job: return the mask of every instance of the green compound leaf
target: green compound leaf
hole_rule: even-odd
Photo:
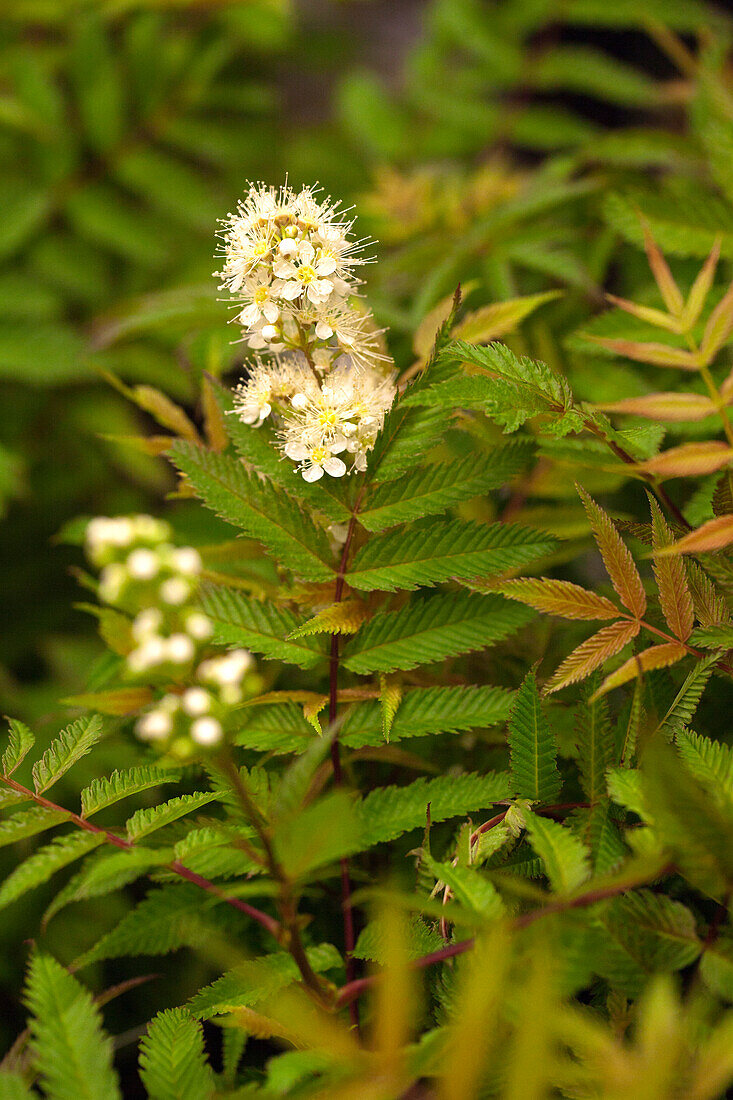
[[[34,1065],[39,1075],[46,1095],[57,1100],[118,1100],[121,1095],[116,1075],[112,1067],[113,1051],[111,1040],[104,1034],[99,1012],[87,990],[49,955],[35,954],[31,959],[26,988],[25,999],[31,1013],[31,1047]]]
[[[12,816],[0,821],[0,847],[11,844],[49,829],[62,822],[68,820],[68,813],[62,810],[55,810],[43,807],[34,807],[28,810],[20,811]]]
[[[442,381],[406,398],[407,403],[433,406],[433,412],[461,406],[480,408],[509,432],[513,432],[533,416],[551,414],[553,419],[545,424],[551,434],[560,436],[582,428],[582,418],[574,407],[573,396],[566,379],[541,362],[517,357],[503,344],[495,343],[482,347],[462,341],[454,341],[443,351],[443,362],[458,364],[467,363],[478,369],[479,373],[467,374],[457,371],[451,379]]]
[[[3,754],[0,769],[5,776],[10,776],[17,768],[35,743],[35,737],[31,730],[23,723],[14,719],[9,719],[9,734],[7,747]]]
[[[140,1045],[140,1075],[150,1100],[208,1100],[214,1093],[214,1076],[205,1054],[203,1031],[200,1024],[183,1008],[175,1008],[159,1013],[148,1026],[148,1030]]]
[[[178,820],[182,817],[206,805],[218,797],[215,792],[197,792],[197,793],[178,796],[158,806],[143,808],[135,812],[126,824],[127,838],[132,841],[136,841]]]
[[[528,528],[499,523],[488,525],[452,519],[429,519],[373,538],[357,553],[348,573],[348,581],[353,587],[363,590],[393,591],[437,584],[454,578],[467,579],[492,575],[525,565],[552,551],[556,544],[553,537]]]
[[[425,826],[429,804],[431,822],[438,822],[485,808],[509,797],[511,790],[508,773],[498,772],[484,775],[470,774],[439,777],[435,779],[419,779],[404,787],[391,786],[377,789],[368,794],[358,806],[358,814],[362,827],[362,849],[393,839],[409,830]]]
[[[180,777],[180,769],[167,769],[150,766],[140,766],[123,771],[115,770],[110,777],[93,780],[91,784],[81,791],[81,815],[87,818],[125,798],[160,785],[176,782]]]
[[[605,697],[592,699],[596,684],[592,682],[586,702],[579,708],[577,722],[578,763],[584,790],[589,801],[594,804],[603,799],[606,794],[606,773],[608,768],[617,761],[617,752],[608,712],[608,703]]]
[[[669,740],[673,738],[689,725],[712,674],[717,659],[716,655],[710,655],[697,663],[686,678],[669,708],[659,724],[657,731]]]
[[[238,915],[230,906],[213,907],[217,903],[195,885],[175,883],[154,889],[108,933],[74,963],[79,968],[99,960],[129,956],[165,954],[185,946],[200,948],[211,935],[225,934],[233,928]]]
[[[232,589],[205,584],[202,588],[202,607],[214,624],[215,638],[217,643],[242,645],[271,659],[286,661],[302,668],[311,668],[326,656],[326,643],[321,635],[303,636],[295,640],[288,638],[306,620],[288,609],[279,607],[272,603],[255,599]]]
[[[459,461],[420,468],[395,481],[377,487],[358,514],[359,521],[370,531],[379,532],[399,523],[413,521],[432,514],[443,512],[457,504],[504,485],[525,468],[533,450],[523,440],[499,448],[480,458],[470,455]]]
[[[299,971],[291,955],[281,951],[266,956],[245,961],[196,994],[188,1004],[188,1008],[192,1015],[206,1019],[235,1007],[251,1007],[275,994],[298,979]],[[311,966],[317,974],[342,967],[343,961],[337,949],[329,943],[323,943],[306,949],[306,955]]]
[[[85,832],[74,832],[56,838],[44,847],[36,851],[10,873],[0,887],[0,909],[20,898],[26,893],[48,881],[55,872],[70,864],[104,842],[104,836]]]
[[[67,905],[90,898],[103,896],[133,882],[153,868],[168,861],[171,855],[171,850],[136,847],[128,850],[108,849],[97,851],[86,859],[78,873],[74,875],[58,893],[44,914],[44,926],[48,923],[54,915]]]
[[[604,937],[602,960],[598,969],[614,985],[630,996],[639,996],[650,973],[679,970],[691,964],[700,954],[701,944],[697,936],[694,916],[686,906],[665,896],[646,889],[633,891],[613,900],[606,908],[602,918]]]
[[[377,613],[344,648],[343,663],[351,671],[362,674],[378,671],[406,670],[485,647],[510,635],[535,617],[533,610],[509,602],[496,595],[479,596],[469,593],[448,593],[432,596],[415,598],[398,611]]]
[[[305,579],[319,581],[328,580],[333,576],[328,543],[324,532],[317,527],[297,502],[278,488],[248,473],[242,462],[225,455],[212,453],[189,443],[178,442],[171,450],[171,456],[177,467],[184,473],[203,502],[217,514],[263,544],[295,574]]]
[[[548,878],[554,892],[561,894],[568,894],[585,882],[590,877],[590,859],[588,850],[584,843],[568,828],[555,821],[526,812],[526,828],[531,846],[542,860]]]
[[[391,481],[411,471],[439,441],[447,426],[447,419],[444,409],[407,408],[403,400],[392,406],[385,420],[383,428],[380,432],[374,449],[368,459],[368,468],[373,479],[382,483]]]
[[[508,717],[514,693],[506,689],[495,687],[454,686],[413,689],[405,692],[397,709],[390,731],[390,744],[408,738],[459,732],[463,730],[496,725]],[[302,752],[313,742],[314,730],[303,716],[302,708],[292,703],[248,707],[241,712],[242,728],[236,733],[236,743],[255,750],[279,753]],[[340,742],[350,749],[380,745],[384,740],[380,702],[375,700],[356,704],[346,711],[340,734]]]
[[[103,730],[101,717],[95,715],[89,718],[80,718],[61,732],[58,737],[49,747],[33,768],[33,778],[37,794],[46,791],[60,778],[100,740]]]
[[[534,673],[530,671],[517,692],[510,716],[508,737],[510,750],[512,782],[516,796],[547,804],[556,801],[560,792],[561,782],[556,763],[557,745],[543,710]]]
[[[712,797],[733,803],[733,752],[730,746],[717,742],[688,730],[683,730],[675,737],[678,753],[692,775],[709,790]]]

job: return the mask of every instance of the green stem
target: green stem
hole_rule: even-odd
[[[280,943],[290,953],[298,968],[305,985],[316,997],[320,1003],[327,1003],[326,991],[323,983],[311,967],[301,938],[296,896],[290,879],[276,854],[267,824],[249,791],[236,765],[227,753],[222,753],[219,762],[235,793],[246,816],[255,830],[262,845],[268,869],[274,880],[278,883],[281,920],[278,937]]]

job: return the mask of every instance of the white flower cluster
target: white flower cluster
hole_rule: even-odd
[[[192,682],[185,690],[168,692],[139,718],[135,730],[142,740],[161,742],[178,757],[189,755],[193,744],[209,748],[222,741],[228,711],[242,700],[246,691],[254,694],[261,687],[252,656],[247,650],[233,650],[221,656],[201,658],[213,634],[213,625],[198,603],[199,576],[202,566],[200,555],[193,547],[178,548],[171,543],[172,531],[168,523],[146,516],[97,518],[88,523],[86,534],[88,558],[100,569],[99,598],[132,614],[130,629],[133,645],[126,657],[126,671],[134,680]]]
[[[315,481],[326,473],[338,478],[347,472],[346,462],[338,455],[352,456],[352,470],[365,470],[367,451],[371,448],[395,395],[390,359],[385,355],[370,312],[354,307],[349,300],[360,284],[354,270],[367,261],[362,254],[365,242],[350,240],[352,223],[331,199],[319,200],[310,186],[298,191],[253,185],[238,210],[227,219],[223,234],[225,263],[219,274],[224,288],[243,306],[237,317],[250,348],[269,351],[268,361],[257,360],[235,394],[235,411],[245,423],[260,426],[271,414],[280,430],[283,454],[297,462],[306,481]]]
[[[244,698],[246,681],[250,678],[254,667],[254,659],[249,651],[238,648],[218,657],[207,658],[196,668],[194,684],[180,694],[171,692],[164,695],[157,704],[140,717],[136,725],[136,734],[143,740],[151,742],[163,742],[178,756],[186,756],[189,742],[203,748],[214,747],[222,742],[229,711]]]

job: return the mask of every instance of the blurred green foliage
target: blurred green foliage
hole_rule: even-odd
[[[155,509],[175,484],[168,468],[137,440],[158,430],[153,418],[108,379],[157,387],[201,422],[201,375],[234,372],[244,359],[212,281],[212,231],[250,178],[321,180],[327,188],[358,202],[362,227],[382,241],[368,292],[379,321],[391,327],[391,349],[401,370],[424,358],[443,301],[461,280],[471,310],[510,298],[563,290],[507,340],[515,352],[542,358],[568,375],[577,398],[609,403],[661,387],[588,339],[621,335],[619,310],[602,311],[603,289],[658,306],[642,250],[640,211],[686,287],[719,235],[725,275],[733,258],[733,126],[731,122],[730,22],[722,9],[692,0],[427,0],[424,4],[289,4],[280,0],[6,0],[0,18],[0,373],[5,387],[0,437],[0,502],[5,513],[1,555],[4,630],[0,642],[0,691],[5,709],[50,732],[59,697],[93,686],[102,651],[85,616],[71,608],[80,588],[67,572],[79,553],[53,537],[77,515]],[[542,459],[522,500],[511,501],[514,518],[540,526],[549,520],[577,552],[588,529],[566,472],[573,445],[542,442]],[[9,951],[36,929],[50,890],[36,901],[3,914],[0,981],[11,998],[3,1047],[21,1025],[16,996],[24,959]],[[67,909],[54,922],[45,944],[71,959],[129,908],[124,897],[85,909],[85,927]],[[180,1002],[212,976],[208,961],[189,954],[184,975],[170,967],[154,993],[160,1005]],[[593,492],[619,491],[618,512],[630,504],[625,479],[586,443],[584,483]],[[193,543],[213,541],[222,531],[181,500],[170,507],[173,519]],[[116,1034],[149,1017],[145,986],[105,1016]],[[644,458],[662,443],[656,425],[628,418],[620,430]],[[100,770],[127,766],[118,737],[57,799]],[[714,482],[708,479],[686,506],[691,523],[709,518]],[[516,685],[528,654],[509,651],[502,674]],[[708,436],[706,424],[675,424],[675,443]],[[721,702],[703,709],[711,733],[721,733]],[[391,30],[408,48],[396,59],[382,56]],[[539,656],[551,628],[543,622],[532,657]],[[18,861],[18,850],[2,854],[2,872]],[[448,766],[449,751],[432,764]]]

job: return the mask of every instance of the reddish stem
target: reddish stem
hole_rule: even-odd
[[[593,890],[572,899],[555,901],[517,917],[511,923],[512,929],[521,929],[528,926],[544,916],[591,905],[626,892],[636,886],[643,885],[645,880],[635,883],[624,883]],[[471,938],[453,944],[427,955],[414,960],[409,964],[412,969],[422,969],[472,950],[476,939]],[[380,980],[381,974],[373,974],[345,985],[338,991],[335,1002],[335,1007],[340,1008],[350,1004]],[[673,873],[675,869],[674,864],[667,864],[655,873],[654,878]]]
[[[228,895],[214,883],[193,871],[176,859],[162,866],[203,889],[250,917],[278,940],[280,935],[280,923],[266,913],[237,898]],[[87,832],[104,837],[104,841],[120,849],[129,850],[135,847],[134,842],[125,839],[89,821],[77,814],[64,808],[41,795],[25,787],[9,777],[0,775],[0,780],[12,789],[31,799],[38,805],[51,810],[64,813],[68,820]]]

